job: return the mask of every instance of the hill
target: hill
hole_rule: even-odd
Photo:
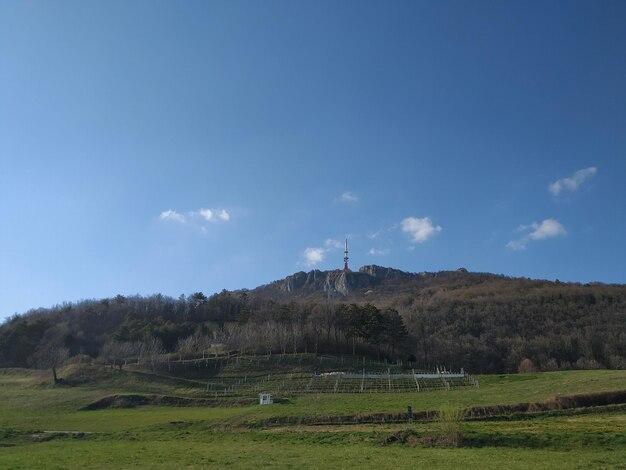
[[[81,354],[115,364],[125,357],[141,358],[146,361],[155,354],[174,353],[193,356],[214,347],[250,353],[298,352],[363,355],[390,360],[405,359],[429,370],[437,366],[474,372],[514,372],[521,366],[541,370],[626,368],[626,286],[553,282],[470,272],[464,269],[434,273],[411,273],[373,265],[362,267],[358,272],[320,271],[300,272],[252,290],[224,291],[209,297],[200,292],[175,299],[160,295],[123,297],[67,303],[50,309],[38,309],[10,318],[0,326],[0,367],[50,366],[67,358]]]

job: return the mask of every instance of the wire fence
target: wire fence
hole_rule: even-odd
[[[190,386],[214,398],[252,396],[262,392],[269,392],[278,396],[283,396],[311,393],[398,393],[446,390],[462,387],[479,387],[478,381],[465,371],[451,372],[442,367],[429,371],[410,368],[411,363],[376,361],[363,357],[319,356],[311,354],[244,356],[238,355],[170,360],[156,363],[152,372],[184,380]],[[138,363],[130,367],[142,367]]]

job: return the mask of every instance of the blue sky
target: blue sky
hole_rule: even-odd
[[[22,2],[0,1],[0,317],[66,301],[129,294],[213,292],[260,285],[301,270],[342,268],[342,239],[349,237],[351,268],[376,263],[414,272],[458,268],[564,281],[626,282],[626,187],[626,2],[517,2],[211,1],[205,2],[107,1]]]

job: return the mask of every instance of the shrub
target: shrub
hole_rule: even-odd
[[[542,368],[543,371],[555,371],[559,370],[559,366],[555,358],[550,358],[545,364]]]
[[[437,414],[436,420],[439,425],[439,444],[445,447],[459,447],[462,442],[462,428],[461,424],[464,416],[463,410],[452,406],[448,403],[440,407]]]
[[[599,369],[603,368],[603,364],[600,363],[594,359],[589,359],[585,357],[581,357],[577,360],[575,365],[577,369],[588,370]]]
[[[535,372],[536,370],[534,363],[528,358],[523,358],[520,363],[518,367],[518,373],[526,373]]]

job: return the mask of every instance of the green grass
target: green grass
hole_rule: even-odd
[[[411,404],[414,411],[437,409],[445,405],[457,407],[543,401],[555,395],[622,389],[626,389],[626,371],[579,371],[478,377],[481,387],[434,392],[391,394],[315,394],[290,397],[287,403],[264,406],[197,407],[181,408],[152,406],[129,409],[79,410],[84,406],[104,396],[119,393],[153,393],[196,397],[199,391],[176,381],[111,370],[94,370],[93,381],[85,380],[74,386],[51,386],[48,374],[15,369],[0,371],[0,468],[181,468],[328,468],[421,468],[626,468],[626,413],[623,407],[610,412],[537,417],[520,420],[463,422],[464,448],[444,449],[406,443],[384,444],[388,436],[408,429],[407,425],[303,426],[252,430],[244,425],[272,417],[345,415],[403,411]],[[416,424],[409,429],[417,438],[437,433],[437,423]],[[43,430],[81,431],[95,434],[63,435],[41,434]]]
[[[372,434],[317,432],[292,432],[272,433],[260,431],[240,433],[210,433],[190,430],[188,434],[161,431],[140,436],[103,436],[78,439],[60,439],[5,448],[0,450],[0,466],[8,468],[120,468],[139,467],[162,468],[368,468],[459,468],[463,466],[470,468],[624,468],[626,453],[623,449],[613,450],[602,448],[580,448],[575,452],[550,448],[495,447],[449,449],[415,447],[404,445],[381,445],[380,438]]]
[[[119,393],[156,393],[185,396],[195,392],[166,382],[137,380],[135,374],[119,374],[113,369],[112,380],[78,386],[50,386],[46,376],[28,371],[10,371],[0,375],[0,428],[97,431],[115,431],[178,420],[197,420],[238,425],[251,421],[283,416],[320,416],[366,414],[378,412],[403,412],[409,404],[415,410],[436,410],[446,403],[461,408],[472,406],[542,401],[555,395],[604,390],[626,389],[626,371],[576,371],[479,377],[481,388],[466,388],[424,393],[338,394],[307,394],[289,398],[288,403],[262,407],[257,405],[245,406],[186,408],[152,407],[91,411],[79,411],[82,407],[104,396]]]

